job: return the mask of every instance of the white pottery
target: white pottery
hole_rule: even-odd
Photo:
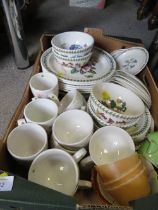
[[[64,112],[58,116],[55,120],[53,125],[52,130],[53,139],[58,142],[61,146],[67,149],[74,150],[82,148],[80,147],[85,147],[88,145],[90,138],[93,133],[93,121],[91,117],[87,112],[80,110],[74,109],[76,110],[69,110]]]
[[[7,149],[11,156],[20,163],[24,164],[33,161],[33,159],[43,151],[47,149],[48,147],[47,133],[46,132],[41,126],[34,123],[27,123],[18,126],[13,129],[8,136],[7,141]]]
[[[87,152],[83,149],[75,153],[73,157],[71,155],[64,151],[59,149],[47,149],[49,150],[43,152],[35,159],[34,160],[31,165],[28,174],[28,180],[37,183],[41,185],[65,194],[68,195],[73,196],[77,190],[81,182],[82,181],[82,187],[89,188],[93,187],[92,186],[91,182],[85,180],[80,180],[79,177],[79,169],[77,163],[80,159],[84,157],[86,153]]]
[[[144,69],[144,68],[147,64],[149,59],[149,55],[148,51],[145,48],[141,47],[132,47],[127,49],[125,49],[127,50],[116,57],[115,58],[116,61],[118,65],[120,70],[126,71],[134,75],[137,75],[140,71]]]
[[[49,99],[42,98],[38,98],[30,102],[25,106],[24,111],[24,116],[26,121],[28,122],[32,122],[40,125],[45,128],[48,132],[50,131],[54,121],[58,114],[58,108],[56,104],[56,103]]]

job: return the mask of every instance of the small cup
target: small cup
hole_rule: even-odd
[[[52,138],[56,141],[63,147],[69,150],[76,150],[87,146],[91,137],[93,133],[93,121],[91,117],[87,112],[80,110],[74,109],[76,110],[69,110],[64,112],[57,117],[54,122],[52,129]]]
[[[157,169],[158,167],[158,131],[152,132],[150,132],[147,136],[147,140],[144,141],[144,143],[142,143],[138,150],[138,153],[142,154],[145,158],[151,162]]]
[[[41,98],[45,98],[49,97],[51,94],[55,94],[58,98],[58,93],[59,89],[58,84],[58,80],[56,76],[50,73],[45,73],[41,72],[32,76],[29,82],[29,84],[31,91],[35,97]]]
[[[40,125],[45,128],[48,132],[51,131],[51,128],[55,119],[57,116],[58,112],[58,108],[55,102],[54,102],[49,99],[42,98],[38,98],[30,102],[25,106],[24,111],[24,116],[26,121],[28,122],[32,122]]]
[[[85,156],[86,152],[86,151],[83,147],[82,149],[78,151],[72,156],[66,152],[62,150],[58,149],[50,149],[40,154],[32,163],[29,170],[28,177],[29,180],[36,183],[63,193],[67,195],[73,196],[76,192],[78,188],[78,187],[91,188],[92,186],[91,182],[90,181],[82,180],[79,179],[79,169],[77,163],[78,162]]]
[[[56,76],[50,73],[45,73],[41,72],[43,73],[38,73],[32,76],[29,82],[29,85],[32,93],[35,98],[47,98],[53,100],[58,106],[59,102],[58,95],[59,89],[58,84],[58,80]]]
[[[25,163],[29,163],[35,159],[40,153],[48,148],[48,145],[47,134],[43,127],[34,123],[24,123],[26,124],[22,124],[14,128],[10,133],[7,139],[7,149],[11,156],[20,163],[24,164]]]
[[[59,103],[59,114],[67,110],[76,109],[84,109],[82,108],[86,107],[86,101],[84,97],[80,92],[76,90],[71,90],[73,91],[70,91],[63,97]]]

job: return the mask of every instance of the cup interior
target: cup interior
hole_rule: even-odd
[[[55,75],[47,73],[40,73],[33,75],[31,79],[30,80],[30,86],[35,89],[41,91],[49,90],[55,88],[57,86],[58,82],[58,81]]]
[[[66,152],[59,149],[50,149],[48,150],[43,152],[33,161],[29,170],[28,177],[29,180],[47,187],[63,193],[69,195],[73,195],[75,192],[78,184],[79,176],[78,169],[77,165],[71,156]]]
[[[115,161],[122,159],[129,156],[133,153],[135,152],[135,146],[133,141],[130,135],[124,130],[118,127],[114,126],[108,126],[100,128],[92,135],[92,136],[90,140],[89,147],[90,156],[96,165],[102,165],[112,163]]]
[[[26,105],[25,110],[24,108],[24,112],[25,118],[26,118],[30,121],[38,123],[41,123],[49,121],[53,119],[57,116],[58,110],[58,108],[56,104],[52,101],[48,99],[37,99],[33,101],[32,101]]]
[[[36,155],[42,151],[43,149],[47,147],[47,135],[44,129],[40,126],[32,123],[28,123],[28,124],[21,125],[12,130],[12,131],[9,135],[7,141],[7,148],[10,154],[14,157],[22,160],[23,159],[31,159]]]
[[[108,82],[103,82],[95,85],[92,89],[92,93],[96,99],[101,105],[102,103],[102,107],[106,107],[112,111],[116,113],[116,112],[120,115],[125,115],[129,117],[137,117],[143,114],[145,110],[145,108],[144,104],[140,98],[134,93],[130,90],[120,85]],[[137,104],[137,106],[134,105]]]
[[[60,145],[75,145],[83,141],[92,134],[93,130],[93,121],[89,114],[84,111],[80,110],[69,110],[67,111],[66,111],[61,114],[55,119],[53,127],[53,135]]]

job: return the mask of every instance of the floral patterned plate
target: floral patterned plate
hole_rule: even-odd
[[[132,47],[127,49],[125,49],[127,50],[116,57],[115,58],[116,61],[120,70],[126,71],[134,75],[137,75],[140,71],[144,69],[144,68],[147,64],[149,59],[149,54],[147,50],[145,48],[141,47]]]
[[[87,64],[80,68],[75,68],[70,66],[68,67],[64,65],[59,64],[56,60],[52,51],[52,48],[47,49],[42,55],[41,58],[41,62],[42,70],[44,71],[51,72],[58,76],[59,80],[69,84],[86,84],[88,83],[93,84],[100,80],[107,80],[111,78],[115,71],[116,67],[116,63],[112,56],[111,55],[100,48],[94,47],[92,56],[90,60]]]

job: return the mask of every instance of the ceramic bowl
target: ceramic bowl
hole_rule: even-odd
[[[94,38],[90,35],[84,32],[72,31],[67,31],[69,32],[64,32],[56,35],[52,38],[51,42],[53,49],[55,49],[59,54],[62,53],[63,53],[62,56],[66,54],[71,56],[72,54],[75,55],[83,56],[87,54],[87,50],[89,53],[92,49],[94,45]]]
[[[94,163],[97,165],[109,164],[121,159],[125,158],[129,156],[135,152],[135,146],[133,141],[130,135],[124,130],[118,127],[114,126],[107,126],[105,127],[99,128],[92,136],[89,143],[89,150],[90,156]]]
[[[139,119],[139,118],[145,111],[145,107],[143,101],[134,93],[132,91],[117,84],[112,83],[108,82],[102,82],[94,85],[92,89],[90,94],[91,100],[95,106],[95,109],[100,109],[104,114],[109,116],[111,120],[117,121],[118,120],[126,120],[126,122],[133,120]]]
[[[91,52],[84,56],[80,57],[73,57],[75,58],[65,57],[58,54],[54,51],[54,55],[57,61],[58,62],[62,65],[66,67],[81,67],[88,63],[88,62],[90,59],[92,55],[92,52]]]
[[[93,121],[91,117],[87,112],[80,110],[75,109],[73,110],[69,110],[64,112],[57,117],[54,122],[52,129],[52,133],[54,140],[58,142],[61,146],[71,150],[74,150],[79,149],[88,145],[90,138],[93,132]]]
[[[112,119],[111,115],[104,112],[103,111],[101,108],[96,106],[95,101],[94,103],[91,97],[89,97],[87,105],[87,108],[88,112],[92,117],[96,124],[100,127],[111,125],[117,126],[126,130],[126,129],[130,129],[130,127],[135,126],[138,120],[137,119],[132,120],[126,119],[120,119],[116,118],[115,120],[114,116]]]

